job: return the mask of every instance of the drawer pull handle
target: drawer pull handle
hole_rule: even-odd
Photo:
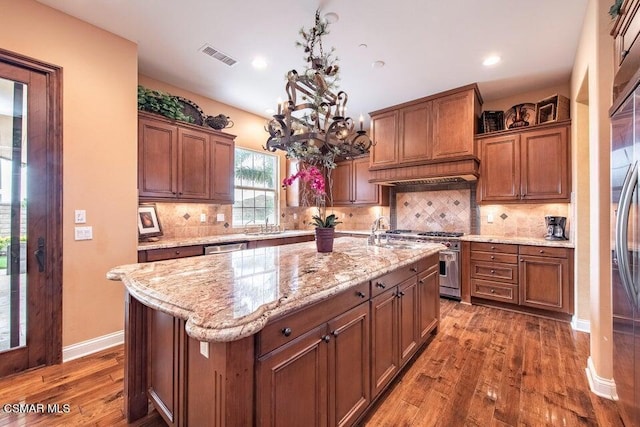
[[[496,249],[495,246],[491,246],[491,249],[494,250]]]
[[[540,249],[542,250],[539,250],[539,253],[544,253],[544,250]]]
[[[413,267],[411,267],[410,270],[412,272],[416,272],[418,271],[417,268]]]
[[[332,337],[328,334],[323,337],[322,336],[322,340],[326,342],[326,343],[330,342],[331,338]]]
[[[489,291],[493,294],[496,292],[494,291],[496,290],[492,289]]]
[[[494,257],[493,255],[489,258],[494,259],[495,259],[495,255]]]
[[[361,291],[359,291],[355,294],[361,298],[365,298],[367,296]]]
[[[285,327],[287,328],[282,329],[282,333],[285,337],[289,337],[292,333],[292,329],[289,327]]]
[[[377,282],[376,285],[378,287],[382,289],[385,289],[386,287],[386,285],[385,284],[381,282]]]
[[[495,270],[491,270],[491,274],[495,274]]]
[[[400,290],[397,294],[398,299],[399,298],[405,295],[405,293],[401,291]]]
[[[180,251],[176,250],[175,253],[177,255],[181,254],[180,253]]]

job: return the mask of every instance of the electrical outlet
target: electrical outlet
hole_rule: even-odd
[[[201,223],[205,223],[207,220],[207,215],[203,213],[201,213],[200,216],[200,221]]]
[[[298,214],[296,213],[293,214],[293,219],[296,220],[298,219]]]
[[[75,227],[74,234],[75,232],[75,240],[92,240],[92,227],[90,226],[87,226],[83,227]]]
[[[219,222],[223,222],[225,221],[225,217],[224,213],[218,213],[217,216],[217,221]]]
[[[493,223],[494,221],[494,215],[491,213],[490,212],[487,216],[487,223]]]
[[[75,210],[75,220],[74,220],[76,224],[82,224],[86,223],[86,210]]]

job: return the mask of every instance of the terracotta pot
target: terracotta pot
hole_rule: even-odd
[[[316,243],[317,251],[321,253],[333,252],[333,245],[335,232],[335,228],[315,228],[316,239]]]

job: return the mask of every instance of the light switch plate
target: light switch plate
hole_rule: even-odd
[[[73,221],[77,224],[82,224],[86,223],[86,210],[75,210],[74,215],[75,220]]]
[[[225,221],[225,217],[224,213],[218,213],[217,216],[217,220],[218,222],[222,222]]]
[[[490,213],[490,214],[487,215],[487,223],[493,223],[494,221],[494,215]]]
[[[75,227],[74,233],[75,235],[75,240],[92,240],[92,227],[90,226],[85,226],[81,227]]]
[[[207,220],[207,215],[205,213],[201,213],[200,216],[200,221],[201,223],[205,223]]]

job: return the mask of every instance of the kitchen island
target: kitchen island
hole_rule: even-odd
[[[321,425],[351,425],[359,419],[402,368],[437,329],[439,318],[438,278],[438,252],[445,248],[438,244],[373,246],[358,238],[345,237],[335,240],[333,253],[318,254],[312,242],[118,267],[108,273],[108,279],[123,281],[126,289],[125,334],[125,409],[130,422],[147,414],[149,397],[168,425],[291,425],[316,420]]]

